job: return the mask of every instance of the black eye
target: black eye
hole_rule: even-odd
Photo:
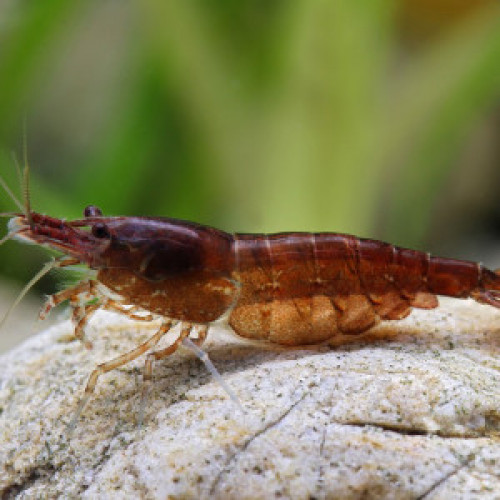
[[[109,231],[105,224],[101,223],[97,223],[92,226],[92,235],[97,238],[105,238],[109,237]]]
[[[102,211],[97,207],[93,205],[88,205],[84,210],[84,217],[93,217],[100,216],[102,215]]]

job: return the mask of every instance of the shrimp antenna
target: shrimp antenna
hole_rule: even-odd
[[[4,212],[0,213],[0,218],[4,217],[7,218],[18,217],[24,215],[17,212]]]
[[[19,209],[24,213],[25,212],[25,208],[23,205],[13,193],[3,178],[0,175],[0,184],[8,195],[14,202]]]
[[[26,117],[23,122],[23,157],[24,165],[22,181],[23,196],[25,204],[25,208],[26,216],[28,224],[32,227],[33,223],[31,212],[30,194],[29,185],[29,164],[28,160],[27,139],[27,134]]]
[[[13,310],[18,305],[28,292],[39,280],[53,269],[61,265],[60,260],[55,259],[46,263],[40,270],[26,285],[21,291],[15,300],[12,304],[8,309],[0,322],[0,328],[1,328]]]
[[[12,151],[11,154],[13,162],[15,166],[18,177],[18,181],[20,186],[22,186],[23,182],[22,179],[22,174],[18,159],[16,154],[15,151]]]
[[[16,231],[12,231],[8,232],[5,236],[0,239],[0,246],[7,241],[11,239],[21,232],[22,230],[23,229],[19,229]],[[4,215],[5,214],[0,214],[0,216]]]

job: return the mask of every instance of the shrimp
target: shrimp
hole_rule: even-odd
[[[23,213],[10,214],[8,237],[58,250],[63,254],[44,270],[83,263],[96,273],[95,277],[50,296],[40,315],[43,319],[53,307],[66,300],[70,303],[76,336],[90,347],[84,333],[89,318],[99,308],[120,312],[130,318],[145,321],[161,318],[162,323],[154,335],[131,351],[98,366],[90,376],[81,402],[72,423],[77,419],[94,390],[99,376],[147,353],[144,372],[144,393],[151,382],[153,362],[173,354],[181,344],[193,349],[217,377],[217,373],[201,349],[211,323],[224,317],[238,336],[285,346],[298,346],[324,343],[343,335],[355,336],[368,330],[381,321],[402,319],[409,315],[413,308],[432,309],[438,306],[438,295],[460,298],[470,297],[481,303],[500,308],[500,274],[473,262],[443,258],[378,241],[335,233],[231,234],[209,226],[171,218],[153,217],[107,217],[95,206],[86,207],[82,219],[67,221],[31,211],[27,203]],[[179,335],[168,348],[153,350],[160,340],[178,322],[182,323]]]

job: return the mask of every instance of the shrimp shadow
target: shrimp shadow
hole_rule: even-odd
[[[235,343],[211,345],[206,351],[221,373],[232,373],[243,369],[254,368],[263,363],[279,360],[287,360],[296,359],[333,352],[353,352],[375,347],[391,350],[405,348],[411,351],[436,350],[466,349],[471,348],[488,351],[500,348],[500,326],[469,329],[464,327],[453,331],[441,328],[431,329],[430,324],[406,323],[402,322],[386,321],[365,332],[358,334],[345,334],[339,333],[331,339],[320,344],[316,344],[297,346],[282,346],[265,342],[246,342],[239,340]]]
[[[464,328],[455,330],[440,328],[431,329],[431,323],[421,324],[414,322],[408,324],[395,322],[384,322],[362,334],[352,335],[339,334],[329,341],[321,344],[289,347],[272,344],[268,342],[246,341],[238,337],[217,339],[207,343],[204,349],[222,377],[254,369],[273,362],[296,360],[318,355],[324,355],[330,352],[337,354],[355,352],[374,348],[391,350],[400,350],[402,346],[410,352],[435,350],[470,349],[490,351],[500,347],[500,328],[477,327],[473,329]],[[153,378],[153,386],[149,401],[155,406],[147,409],[146,421],[153,419],[158,411],[187,399],[186,394],[205,385],[213,380],[211,375],[196,356],[188,351],[182,349],[174,354],[155,363]],[[131,404],[139,408],[141,389],[141,374],[139,374],[137,387],[129,387],[123,391],[121,398],[130,400]],[[129,418],[120,418],[119,428]]]

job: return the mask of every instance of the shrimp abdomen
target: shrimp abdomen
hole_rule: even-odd
[[[500,278],[494,273],[473,262],[435,257],[418,251],[401,248],[376,240],[361,239],[348,235],[332,233],[283,233],[274,235],[236,235],[234,244],[235,264],[234,278],[241,283],[240,296],[230,316],[230,324],[239,335],[250,338],[263,339],[286,345],[311,344],[328,340],[339,333],[348,334],[362,333],[382,320],[395,320],[405,318],[414,307],[430,309],[438,306],[437,294],[461,298],[472,296],[478,301],[491,303],[497,298],[485,300],[486,285],[495,290],[500,290]]]

